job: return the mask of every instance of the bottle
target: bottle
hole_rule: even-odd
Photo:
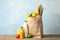
[[[28,35],[28,28],[27,21],[24,21],[23,26],[25,34],[25,37],[29,36]]]
[[[21,39],[24,38],[24,30],[22,26],[20,29],[20,37]]]
[[[44,6],[40,5],[40,13],[41,17],[43,13],[43,7]]]

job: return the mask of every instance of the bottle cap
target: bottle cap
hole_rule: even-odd
[[[26,22],[28,21],[23,21]]]

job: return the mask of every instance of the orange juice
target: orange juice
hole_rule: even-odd
[[[20,29],[20,38],[24,38],[24,30],[22,26]]]

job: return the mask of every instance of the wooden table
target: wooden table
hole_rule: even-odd
[[[44,38],[39,39],[41,38],[31,38],[19,39],[22,40],[60,40],[60,36],[47,36]],[[0,36],[0,40],[19,40],[14,37],[16,36],[10,36],[12,35],[8,36],[4,35],[5,36]]]

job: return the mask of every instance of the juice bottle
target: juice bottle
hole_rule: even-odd
[[[20,38],[24,38],[24,30],[22,26],[20,29]]]

